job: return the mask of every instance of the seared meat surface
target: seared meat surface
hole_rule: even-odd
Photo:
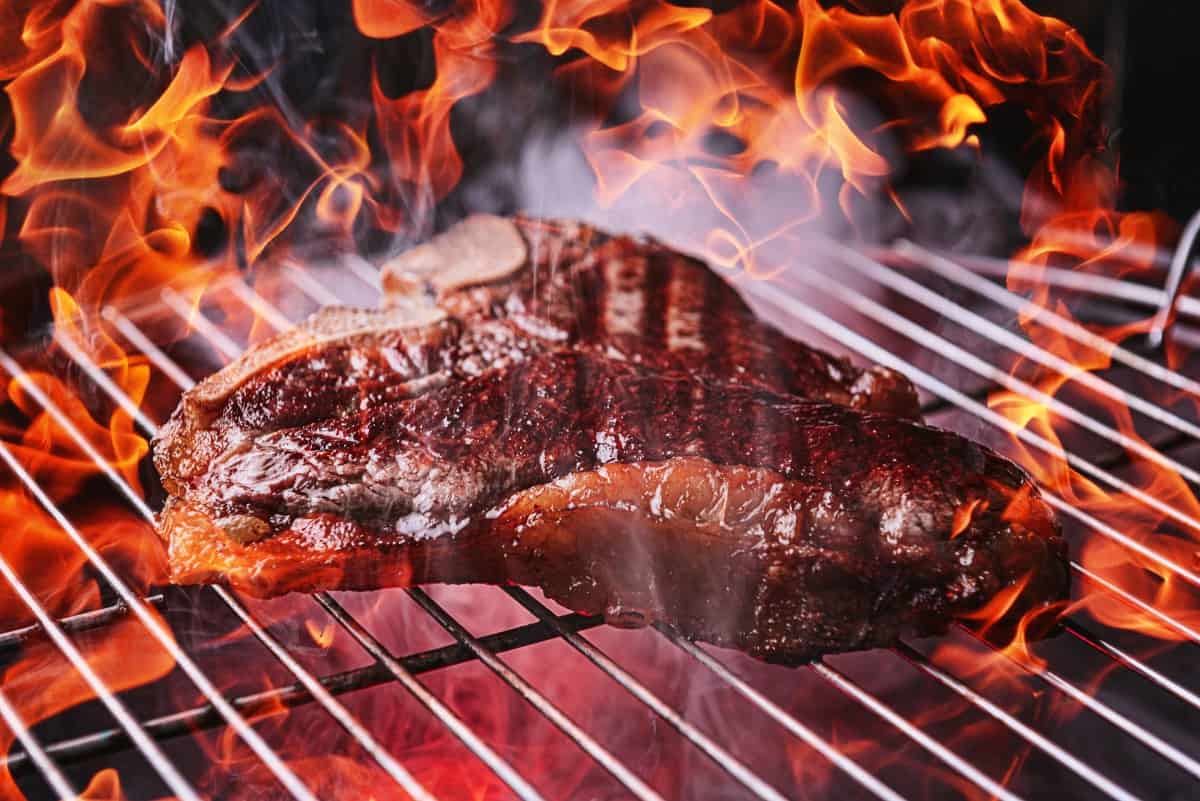
[[[581,223],[476,216],[386,265],[383,282],[394,304],[426,309],[432,303],[469,327],[495,322],[518,337],[546,348],[585,349],[651,366],[661,371],[685,371],[707,379],[741,384],[862,409],[918,417],[917,395],[907,378],[878,365],[864,369],[787,337],[758,319],[732,286],[702,262],[649,239],[607,235]]]
[[[387,278],[395,307],[383,310],[332,309],[251,352],[189,392],[155,444],[155,462],[171,497],[161,519],[174,581],[223,582],[260,596],[321,589],[364,589],[429,582],[512,582],[538,586],[564,605],[626,626],[664,620],[691,636],[781,662],[800,662],[821,653],[887,644],[906,633],[930,634],[1016,584],[1022,585],[1017,610],[1060,599],[1068,587],[1065,547],[1051,512],[1022,470],[960,436],[856,406],[912,413],[916,399],[905,379],[882,370],[863,371],[790,340],[757,322],[734,293],[703,266],[653,245],[533,221],[503,228],[489,217],[482,225],[499,246],[479,248],[479,230],[394,264]],[[725,288],[705,288],[699,318],[725,320],[719,347],[740,348],[744,363],[717,355],[718,335],[686,336],[672,318],[674,300],[647,312],[657,296],[679,297],[711,279]],[[642,260],[619,300],[617,268],[597,267],[622,257]],[[756,349],[755,336],[773,344],[779,361]]]

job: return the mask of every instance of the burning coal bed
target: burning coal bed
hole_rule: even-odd
[[[8,387],[0,435],[0,799],[375,799],[1182,799],[1200,796],[1200,507],[1199,300],[1189,276],[1194,224],[1140,200],[1119,169],[1126,16],[1013,0],[799,3],[279,1],[33,0],[0,10],[1,371]],[[756,549],[721,551],[695,499],[716,485],[721,522],[772,513],[789,465],[740,459],[792,425],[834,433],[804,440],[815,475],[841,464],[886,502],[870,520],[882,553],[929,487],[876,476],[928,476],[946,513],[919,528],[937,547],[865,578],[833,556],[764,601],[728,579]],[[355,449],[342,420],[353,411],[359,431],[417,425],[420,402],[437,412],[438,476],[467,464],[519,464],[520,442],[537,441],[539,481],[516,486],[516,467],[486,474],[507,494],[470,522],[433,515],[421,499],[353,473]],[[555,445],[584,431],[596,454],[632,447],[572,418],[556,428],[521,423],[583,396],[638,412],[622,431],[652,455],[554,473]],[[607,504],[626,514],[661,462],[673,470],[646,504],[664,504],[685,521],[630,527],[627,517],[577,515],[553,493],[631,493]],[[663,452],[683,396],[713,434],[700,452]],[[405,549],[380,547],[361,508],[404,522]],[[274,488],[286,467],[294,482],[243,507],[234,489],[248,469]],[[784,528],[808,532],[839,498],[833,493]],[[955,579],[909,579],[952,553]],[[923,580],[936,587],[898,617],[899,597]],[[233,479],[217,502],[195,490],[210,475]],[[979,468],[981,444],[1024,469]],[[495,428],[479,429],[483,396],[503,411]],[[535,510],[510,531],[499,526],[521,502]],[[448,509],[475,490],[461,482],[442,492]],[[269,440],[271,459],[237,462]],[[603,394],[598,378],[642,391]]]

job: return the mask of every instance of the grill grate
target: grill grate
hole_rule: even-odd
[[[397,682],[522,800],[543,798],[518,767],[502,757],[419,680],[421,673],[469,661],[481,662],[636,798],[661,799],[661,795],[497,654],[551,639],[561,639],[666,723],[754,798],[777,800],[785,796],[583,634],[601,621],[577,614],[558,615],[523,589],[506,588],[508,595],[538,621],[479,638],[421,589],[407,590],[409,597],[454,638],[454,644],[404,656],[395,656],[330,594],[316,595],[317,602],[375,660],[371,665],[320,677],[305,668],[236,595],[220,587],[204,588],[241,620],[295,681],[257,694],[225,698],[150,609],[164,605],[163,593],[140,599],[79,532],[8,448],[0,443],[0,459],[78,546],[118,600],[111,605],[56,621],[48,615],[11,566],[0,557],[0,572],[38,622],[0,635],[0,653],[46,636],[89,682],[118,725],[87,735],[42,745],[0,692],[0,714],[21,745],[4,760],[13,772],[37,770],[60,797],[76,796],[61,766],[134,745],[179,799],[198,799],[198,793],[161,749],[161,742],[202,727],[230,726],[294,798],[309,800],[315,795],[248,722],[263,710],[317,702],[412,798],[433,799],[398,758],[390,754],[338,699],[346,692]],[[1200,426],[1108,379],[1082,372],[974,309],[908,277],[919,269],[1009,315],[1023,308],[1025,300],[955,260],[905,242],[883,255],[824,241],[818,249],[856,281],[802,269],[790,274],[806,293],[857,313],[857,326],[842,322],[773,282],[747,282],[743,288],[768,309],[854,353],[907,374],[929,397],[925,414],[964,413],[979,426],[1015,436],[1033,450],[1066,457],[1076,470],[1188,528],[1200,532],[1200,520],[1124,481],[1113,471],[1128,465],[1127,451],[1200,484],[1200,473],[1173,454],[1200,439]],[[139,720],[87,665],[70,636],[132,616],[149,629],[207,701],[174,714]],[[869,297],[862,282],[936,318],[974,333],[992,345],[1061,373],[1091,392],[1123,403],[1160,429],[1145,446],[1075,404],[1045,394],[964,345]],[[1113,777],[1115,765],[1089,762],[993,700],[949,668],[905,642],[895,652],[931,681],[949,691],[1101,795],[1125,801],[1141,797]],[[773,702],[716,656],[663,626],[658,633],[732,692],[837,767],[840,777],[870,796],[891,801],[904,798],[837,743]],[[1034,687],[1070,698],[1113,730],[1194,779],[1200,779],[1195,740],[1181,739],[1084,689],[1050,664],[1033,664],[1011,657]],[[811,673],[910,740],[967,785],[991,797],[1012,801],[1020,797],[965,756],[948,747],[846,672],[825,660],[811,665]],[[1094,460],[1069,451],[996,413],[981,401],[999,387],[1025,396],[1117,450]],[[1187,709],[1200,712],[1200,696],[1070,616],[1062,623],[1069,637]],[[0,368],[10,374],[92,461],[137,514],[151,522],[154,512],[12,356],[0,351]],[[1113,346],[1066,318],[1042,310],[1039,321],[1082,346],[1102,347],[1134,375],[1200,397],[1200,383],[1126,348]],[[155,343],[140,321],[147,306],[102,309],[101,318],[181,391],[194,384],[185,370]],[[1088,537],[1105,537],[1200,588],[1200,574],[1049,492],[1048,501]],[[344,266],[362,285],[352,298],[295,264],[281,271],[292,289],[312,303],[362,302],[362,292],[378,293],[378,276],[359,261]],[[224,358],[236,358],[242,346],[181,294],[166,288],[152,305],[178,316]],[[56,338],[72,361],[148,435],[157,424],[68,337]],[[1197,645],[1200,632],[1075,561],[1073,571],[1110,594]],[[205,291],[234,298],[276,330],[292,325],[291,318],[238,277],[218,280]],[[917,365],[918,357],[958,369],[952,380]],[[906,360],[894,343],[906,340],[916,346],[915,357]],[[1124,299],[1152,303],[1159,296],[1128,290]],[[1106,294],[1112,283],[1099,278],[1093,287]]]

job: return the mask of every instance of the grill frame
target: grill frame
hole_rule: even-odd
[[[481,661],[639,800],[662,798],[498,657],[499,653],[556,637],[566,642],[666,722],[752,796],[774,801],[785,797],[581,634],[602,621],[581,615],[558,615],[519,587],[505,592],[539,620],[478,639],[418,587],[407,594],[456,640],[454,645],[399,657],[391,653],[328,593],[315,600],[376,660],[371,666],[320,677],[306,671],[229,590],[213,586],[200,591],[215,593],[295,679],[295,683],[251,696],[223,698],[176,643],[162,643],[208,699],[205,705],[144,721],[117,718],[123,725],[46,746],[38,741],[0,691],[0,714],[23,746],[3,760],[12,771],[35,769],[62,795],[73,794],[59,764],[136,744],[179,798],[197,798],[195,791],[157,750],[155,743],[201,726],[232,725],[295,799],[315,797],[247,723],[257,709],[317,701],[413,798],[432,798],[335,697],[343,693],[385,683],[399,682],[523,800],[543,798],[514,765],[500,757],[415,678],[419,673],[471,660]],[[957,408],[1022,440],[1028,446],[1054,453],[1053,444],[995,414],[979,401],[997,389],[1037,393],[984,361],[984,386],[965,393],[770,282],[744,282],[748,295],[785,313],[794,322],[871,361],[902,371],[933,397],[924,412]],[[983,323],[989,334],[1053,368],[1064,368],[1036,345],[982,318],[960,303],[933,296],[881,257],[922,265],[1001,305],[1024,304],[1018,296],[947,256],[903,242],[885,251],[869,251],[822,240],[817,248],[836,262],[965,326]],[[133,614],[153,628],[149,607],[163,602],[161,593],[138,599],[90,546],[2,442],[0,459],[78,544],[121,600],[114,604],[57,621],[39,615],[39,623],[0,634],[0,649],[17,647],[33,637],[48,636],[68,655],[69,633],[98,627]],[[658,632],[742,698],[831,762],[843,777],[874,797],[894,801],[905,798],[828,740],[743,681],[715,655],[659,625]],[[914,667],[1047,756],[1101,794],[1124,801],[1138,797],[997,704],[905,642],[895,651]],[[825,660],[807,669],[890,725],[972,786],[989,796],[1014,801],[1017,795],[914,724],[861,684]],[[1073,700],[1199,781],[1200,761],[1047,667],[1017,662],[1034,681]],[[800,276],[805,290],[824,294],[875,322],[970,370],[972,355],[937,334],[928,333],[847,285],[813,273]],[[88,455],[139,516],[152,522],[154,513],[8,353],[0,351],[0,364]],[[1200,697],[1069,618],[1063,625],[1067,632],[1114,663],[1199,710]],[[193,383],[187,373],[147,336],[129,310],[100,309],[102,319],[183,391]],[[54,339],[99,390],[129,413],[144,434],[153,434],[157,425],[67,336]],[[1200,575],[1159,555],[1105,523],[1048,493],[1047,498],[1064,517],[1162,564],[1200,588]],[[222,356],[235,359],[242,348],[173,289],[164,289],[157,301],[185,320]],[[290,326],[293,321],[239,277],[220,278],[208,291],[227,292],[275,330]],[[1151,405],[1137,410],[1178,430],[1155,450],[1162,466],[1187,468],[1168,454],[1200,437],[1200,427]],[[1200,634],[1075,561],[1072,570],[1200,645]],[[1159,382],[1200,395],[1199,383],[1119,346],[1112,351],[1114,360]],[[1114,457],[1094,463],[1069,453],[1075,467],[1157,509],[1156,500],[1119,479],[1110,471],[1129,462],[1123,449]],[[318,305],[342,299],[297,264],[281,268],[293,287]],[[1040,314],[1067,335],[1095,344],[1094,335],[1049,311]],[[1120,434],[1085,412],[1051,398],[1107,440]],[[351,259],[345,269],[378,293],[379,278],[365,262]],[[0,557],[0,571],[19,593],[23,587],[20,577]],[[1200,522],[1169,508],[1159,510],[1200,532]],[[1152,295],[1127,288],[1125,300],[1151,302]],[[1192,311],[1187,296],[1176,305],[1181,317]],[[36,613],[36,600],[26,589],[26,604]],[[1097,279],[1098,292],[1112,290],[1111,283]]]

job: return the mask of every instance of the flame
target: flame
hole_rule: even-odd
[[[57,649],[47,643],[38,643],[26,649],[19,661],[3,673],[3,689],[27,724],[35,724],[94,697],[90,688],[66,662]],[[103,638],[84,638],[77,644],[87,662],[109,688],[118,692],[157,680],[168,674],[175,664],[155,642],[139,622],[127,619],[111,624]],[[23,798],[6,767],[0,774],[0,793],[9,798]],[[15,738],[6,730],[0,730],[0,745],[7,754]],[[114,786],[102,780],[95,791]],[[129,654],[138,654],[138,659],[130,659]]]
[[[1101,64],[1066,23],[1037,15],[1017,2],[918,0],[904,4],[898,14],[867,15],[804,0],[791,12],[768,2],[747,3],[720,14],[659,2],[632,16],[623,2],[547,3],[539,26],[514,40],[539,43],[556,56],[576,47],[590,57],[560,67],[560,76],[595,99],[602,120],[634,92],[643,110],[629,122],[587,129],[582,147],[596,177],[598,199],[603,205],[634,208],[667,202],[698,220],[670,233],[681,241],[706,242],[713,260],[766,274],[776,265],[771,243],[782,249],[797,226],[828,222],[831,212],[821,201],[831,173],[841,180],[837,206],[853,225],[861,200],[879,193],[895,197],[888,183],[904,160],[897,149],[912,153],[935,148],[979,147],[971,127],[986,123],[988,108],[1007,102],[1027,104],[1040,132],[1061,152],[1049,155],[1030,185],[1053,184],[1064,163],[1095,146],[1095,133],[1088,128],[1107,77]],[[873,124],[846,76],[871,72],[886,85],[887,102],[897,110],[886,122]],[[716,133],[729,143],[729,154],[712,149]]]
[[[328,649],[333,643],[336,632],[336,628],[332,622],[325,623],[323,626],[310,619],[305,619],[305,628],[314,643],[321,649]]]
[[[463,12],[433,24],[433,53],[436,75],[430,88],[412,92],[394,100],[385,93],[377,71],[373,71],[371,86],[377,125],[388,159],[388,166],[397,181],[414,188],[413,208],[409,216],[420,222],[427,220],[433,201],[443,198],[462,176],[462,161],[451,134],[450,111],[457,103],[482,91],[492,82],[496,73],[493,40],[512,15],[506,3],[473,0]],[[362,30],[366,36],[397,36],[395,25],[377,24],[381,6],[393,5],[377,1],[356,3],[356,20],[369,23]],[[401,33],[407,23],[402,12],[397,20]]]
[[[950,539],[956,538],[970,526],[977,510],[983,512],[988,508],[989,502],[985,499],[975,498],[960,506],[955,511],[951,528]]]
[[[124,793],[118,772],[110,767],[99,771],[94,775],[79,797],[79,801],[128,801],[128,796]],[[174,799],[163,798],[157,801],[174,801]]]
[[[383,39],[396,37],[420,29],[432,20],[423,7],[405,0],[353,0],[353,12],[356,25],[365,36]]]

